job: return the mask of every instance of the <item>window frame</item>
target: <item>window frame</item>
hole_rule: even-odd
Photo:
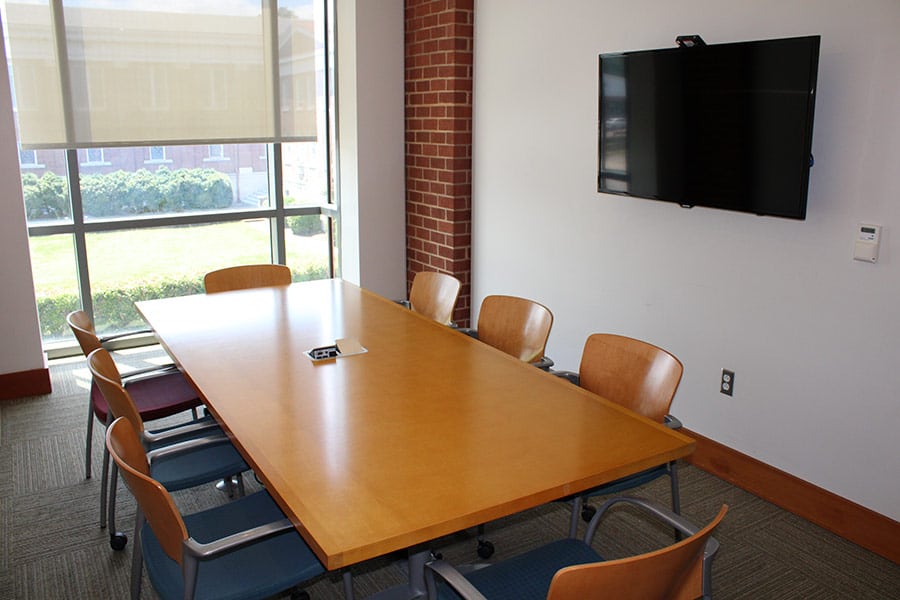
[[[338,186],[337,143],[337,94],[335,78],[336,58],[336,45],[334,33],[334,0],[323,0],[325,50],[323,54],[324,82],[324,129],[321,133],[326,141],[324,164],[327,173],[326,184],[326,204],[309,206],[285,206],[282,160],[282,143],[277,142],[266,144],[269,173],[271,203],[268,207],[218,212],[169,214],[162,216],[142,216],[134,218],[94,219],[85,221],[80,186],[70,184],[71,219],[65,222],[42,223],[30,222],[27,227],[29,238],[62,234],[71,235],[74,241],[74,250],[80,299],[83,308],[93,319],[93,299],[88,268],[87,236],[92,233],[122,230],[131,230],[202,224],[215,224],[254,219],[268,219],[272,227],[271,244],[272,263],[287,264],[285,227],[287,217],[303,215],[321,215],[327,218],[328,275],[332,277],[340,277],[340,203]],[[79,163],[79,151],[86,148],[70,148],[65,150],[67,178],[69,182],[80,182],[80,166],[96,166],[96,163]],[[80,355],[80,349],[74,339],[70,342],[43,348],[50,359]],[[122,347],[130,347],[155,343],[153,335],[130,337],[117,343]],[[213,160],[230,160],[226,151],[222,157],[209,158]],[[151,160],[144,163],[159,164],[169,161]],[[206,145],[222,145],[210,139]],[[150,145],[147,151],[150,157]]]
[[[88,267],[87,238],[89,234],[100,232],[145,229],[189,225],[225,223],[253,219],[266,219],[272,224],[271,253],[272,263],[287,264],[285,221],[287,217],[298,215],[323,215],[332,226],[339,217],[339,211],[330,177],[328,185],[328,205],[285,207],[284,200],[281,161],[281,144],[268,144],[270,177],[272,184],[272,204],[268,207],[217,212],[167,214],[162,216],[142,216],[134,218],[121,217],[85,220],[82,203],[80,185],[70,185],[70,196],[72,207],[71,222],[46,224],[31,222],[28,227],[28,237],[34,237],[67,234],[73,236],[77,277],[83,310],[93,316],[92,290]],[[328,258],[328,270],[330,278],[337,276],[337,266],[334,227],[330,226],[327,230]],[[80,164],[77,149],[66,150],[68,181],[80,181]],[[50,359],[77,355],[80,351],[74,340],[70,343],[44,349]],[[130,345],[151,344],[153,339],[146,337],[133,340]],[[332,169],[332,161],[327,158],[328,168]],[[331,113],[327,120],[334,118]]]

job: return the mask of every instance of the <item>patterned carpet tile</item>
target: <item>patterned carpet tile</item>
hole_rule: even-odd
[[[88,379],[83,358],[52,364],[53,395],[0,403],[0,599],[128,598],[132,541],[123,553],[111,551],[107,531],[99,529],[99,499],[103,425],[96,425],[92,447],[93,477],[85,481],[83,459]],[[716,534],[722,545],[713,570],[716,599],[859,599],[900,600],[900,567],[691,466],[679,469],[683,514],[700,525],[711,519],[724,502],[732,508]],[[497,548],[493,560],[500,560],[568,534],[569,504],[553,503],[486,524],[486,536]],[[636,518],[631,509],[615,509],[605,518],[594,545],[606,557],[626,556],[668,544],[672,537],[670,529]],[[351,567],[358,598],[405,582],[404,562],[385,557]],[[432,547],[455,565],[478,562],[474,529],[435,540]],[[187,514],[228,500],[225,495],[210,485],[173,494],[177,507]],[[343,599],[340,574],[330,572],[306,586],[314,599]],[[135,506],[127,490],[120,482],[117,526],[131,537]],[[670,504],[668,480],[662,478],[636,492],[666,505]],[[134,351],[128,360],[134,368],[167,358],[157,350],[150,353]],[[154,597],[145,575],[142,584],[143,598]],[[251,474],[246,482],[249,489],[260,489]]]

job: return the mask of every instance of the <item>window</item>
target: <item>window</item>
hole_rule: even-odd
[[[161,146],[151,146],[149,149],[149,160],[146,162],[153,162],[160,163],[166,161],[166,148]]]
[[[93,166],[108,165],[105,159],[104,148],[88,148],[84,150],[82,166]]]
[[[20,164],[22,168],[31,168],[38,167],[36,152],[35,150],[19,150],[19,156]]]
[[[311,133],[283,141],[235,141],[212,137],[191,143],[168,143],[155,127],[146,130],[154,137],[137,144],[123,137],[101,147],[95,143],[67,149],[40,150],[44,164],[38,166],[36,152],[20,140],[20,158],[37,299],[45,348],[52,357],[79,353],[63,318],[70,311],[84,306],[102,335],[145,327],[133,304],[138,300],[202,292],[202,276],[210,270],[236,264],[276,262],[291,266],[295,281],[335,276],[337,206],[330,183],[333,160],[331,45],[326,36],[326,0],[278,0],[278,17],[302,21],[298,33],[316,40],[302,47],[310,49],[309,76],[315,94],[304,111],[278,112],[289,127],[312,125]],[[174,72],[155,68],[141,76],[149,87],[135,83],[132,107],[159,106],[172,87]],[[214,82],[214,96],[197,89],[197,103],[208,106],[211,97],[223,96],[222,107],[236,72],[222,72],[217,66],[206,79]],[[108,79],[100,91],[112,89],[115,73],[104,71],[102,63],[93,67]],[[108,96],[103,103],[110,110],[120,105]],[[153,92],[152,102],[144,103],[140,95]],[[98,11],[103,3],[86,0],[77,5],[95,4]],[[227,115],[212,116],[213,121],[227,122]],[[215,42],[205,52],[219,49]]]
[[[224,145],[220,144],[214,145],[208,145],[208,160],[225,160],[227,159],[224,153]]]

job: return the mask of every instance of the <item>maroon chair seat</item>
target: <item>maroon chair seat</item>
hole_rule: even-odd
[[[125,385],[136,405],[142,418],[147,421],[163,418],[198,407],[200,402],[197,392],[180,371],[172,371],[159,375],[138,378],[132,381],[126,381]],[[100,422],[106,423],[108,416],[108,406],[96,383],[92,380],[91,389],[91,397],[93,413]]]

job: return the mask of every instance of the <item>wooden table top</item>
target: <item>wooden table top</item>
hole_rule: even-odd
[[[328,569],[335,569],[487,522],[689,454],[695,445],[690,438],[634,414],[550,374],[523,363],[461,333],[428,320],[392,302],[338,279],[285,286],[139,302],[137,307],[272,494]],[[303,353],[339,338],[356,338],[368,352],[316,364]]]

